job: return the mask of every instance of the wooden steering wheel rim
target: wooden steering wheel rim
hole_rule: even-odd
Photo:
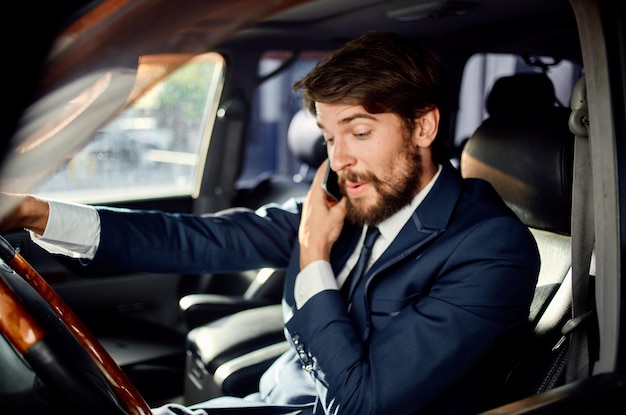
[[[137,390],[111,356],[70,308],[31,265],[2,237],[0,237],[0,257],[19,275],[31,285],[35,290],[48,304],[60,320],[64,323],[80,345],[84,348],[106,379],[121,404],[129,415],[147,415],[152,414],[151,409]],[[0,306],[1,315],[12,315],[11,319],[0,319],[0,328],[20,353],[23,353],[44,337],[43,330],[21,305],[5,284],[0,284],[0,296],[3,300]]]

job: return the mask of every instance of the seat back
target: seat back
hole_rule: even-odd
[[[494,85],[487,101],[488,117],[468,140],[461,155],[460,169],[463,176],[481,178],[490,182],[508,205],[531,231],[538,245],[541,261],[539,277],[529,315],[529,321],[533,334],[522,359],[510,374],[501,401],[506,402],[536,393],[542,392],[562,383],[567,353],[567,342],[561,342],[561,329],[570,316],[571,292],[571,254],[570,241],[574,137],[568,127],[569,110],[555,105],[554,89],[550,80],[544,74],[523,74],[499,79]]]

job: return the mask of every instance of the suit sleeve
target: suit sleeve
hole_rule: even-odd
[[[232,272],[267,267],[281,268],[286,266],[297,237],[300,207],[294,200],[282,206],[271,205],[256,211],[245,209],[231,209],[215,214],[201,216],[188,214],[175,214],[158,211],[143,211],[107,208],[98,208],[101,224],[100,244],[91,265],[100,269],[122,269],[136,271],[168,273],[199,273]]]

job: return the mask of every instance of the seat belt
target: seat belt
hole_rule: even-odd
[[[571,233],[572,253],[572,316],[562,329],[563,336],[570,335],[569,354],[566,372],[566,383],[590,377],[591,371],[588,331],[588,323],[592,318],[595,310],[588,310],[588,304],[591,259],[595,242],[592,175],[589,136],[589,123],[584,74],[577,82],[573,90],[571,102],[572,112],[569,119],[569,127],[575,137]]]

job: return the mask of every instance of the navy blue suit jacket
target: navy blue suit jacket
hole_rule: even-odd
[[[293,286],[299,267],[298,227],[302,205],[295,201],[281,207],[268,205],[260,215],[246,209],[234,209],[203,217],[150,211],[129,211],[99,208],[102,223],[101,242],[93,264],[115,265],[133,270],[186,273],[213,273],[265,267],[288,268],[283,301],[294,312],[286,327],[302,365],[325,391],[321,397],[327,407],[336,408],[343,414],[471,413],[494,403],[498,386],[517,357],[514,345],[521,344],[539,269],[539,256],[534,239],[528,230],[506,206],[488,183],[477,179],[463,179],[451,165],[445,165],[433,188],[389,247],[373,265],[357,286],[350,315],[338,291],[328,290],[315,295],[299,311],[294,307]],[[336,273],[342,268],[357,242],[361,228],[346,224],[331,253],[331,265]]]

